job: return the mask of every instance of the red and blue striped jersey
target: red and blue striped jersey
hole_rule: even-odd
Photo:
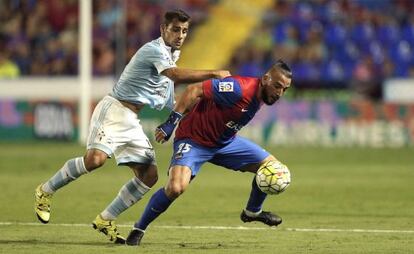
[[[249,122],[260,108],[261,104],[257,98],[260,80],[256,78],[236,76],[233,76],[222,79],[213,79],[203,82],[202,85],[204,96],[180,122],[175,134],[175,139],[190,139],[201,145],[209,147],[218,147],[223,146],[230,142],[239,130]]]

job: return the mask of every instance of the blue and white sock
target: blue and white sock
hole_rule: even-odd
[[[106,220],[114,220],[123,212],[131,206],[140,200],[140,199],[151,189],[138,179],[139,178],[134,177],[123,186],[120,190],[117,196],[105,210],[101,213],[101,217]]]
[[[134,228],[143,231],[145,231],[149,224],[165,211],[166,211],[173,201],[168,198],[163,187],[156,192],[153,195],[147,205],[139,221],[134,224]]]
[[[42,190],[48,194],[52,194],[56,192],[56,191],[82,175],[87,173],[88,171],[86,170],[83,157],[79,157],[68,160],[58,172],[45,183],[42,186]]]
[[[261,212],[263,203],[267,196],[267,194],[266,194],[260,190],[256,183],[256,181],[254,177],[252,183],[252,188],[248,202],[245,210],[248,212],[256,213],[260,213]]]

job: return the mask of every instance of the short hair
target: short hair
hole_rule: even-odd
[[[273,68],[281,69],[283,74],[287,77],[291,79],[292,79],[292,73],[291,69],[283,60],[279,59],[280,60],[277,60],[275,64],[274,63]]]
[[[164,18],[163,19],[162,24],[167,25],[168,25],[175,19],[176,19],[181,22],[189,22],[191,21],[191,17],[185,12],[183,10],[177,9],[179,10],[174,10],[168,11],[164,14]]]

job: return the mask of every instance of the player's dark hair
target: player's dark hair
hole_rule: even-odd
[[[284,75],[289,78],[292,79],[292,73],[291,69],[283,60],[279,59],[279,61],[278,59],[274,65],[275,68],[277,68],[281,69]]]
[[[181,22],[189,22],[191,21],[191,17],[185,12],[182,10],[173,10],[171,11],[167,11],[164,15],[164,17],[162,23],[163,24],[168,26],[174,19],[176,19]]]

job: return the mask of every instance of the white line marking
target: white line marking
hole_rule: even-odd
[[[311,229],[301,228],[279,228],[271,227],[273,228],[265,227],[255,227],[233,226],[153,226],[154,228],[171,229],[184,229],[195,230],[199,229],[206,230],[273,230],[286,231],[309,232],[339,232],[362,233],[395,233],[410,234],[414,234],[414,230],[393,230],[371,229],[337,229],[315,228]],[[39,223],[33,222],[0,222],[0,226],[46,226],[46,225]],[[82,224],[76,223],[72,224],[64,223],[56,223],[58,224],[50,223],[52,224],[47,224],[47,226],[72,227],[91,227],[91,224]],[[129,224],[120,224],[117,226],[121,227],[132,228],[133,223]]]

